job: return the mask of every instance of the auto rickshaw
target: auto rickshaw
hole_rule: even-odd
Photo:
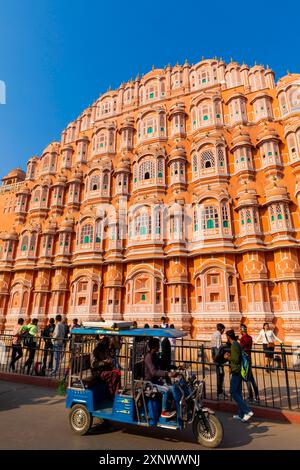
[[[157,385],[143,379],[144,356],[146,352],[148,339],[152,337],[165,338],[181,338],[185,336],[184,332],[169,328],[134,328],[131,322],[85,322],[81,327],[72,330],[71,343],[71,360],[66,402],[66,406],[70,409],[69,418],[70,427],[76,434],[83,435],[87,434],[93,424],[93,418],[97,418],[104,424],[110,421],[118,422],[146,427],[153,427],[180,430],[186,429],[188,425],[192,425],[194,435],[198,443],[206,447],[218,447],[223,439],[223,429],[221,423],[213,411],[203,405],[202,400],[204,381],[183,367],[176,367],[176,378],[172,379],[173,401],[173,406],[176,412],[171,418],[161,416],[162,394],[157,389]],[[113,397],[108,394],[105,383],[94,379],[91,370],[91,355],[100,338],[107,336],[122,337],[122,348],[118,358],[121,374],[121,387]],[[141,355],[141,341],[145,349]]]

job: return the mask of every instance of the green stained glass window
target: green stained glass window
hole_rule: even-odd
[[[134,182],[137,182],[137,178],[134,178]]]
[[[193,120],[193,125],[196,125],[196,120]]]
[[[247,221],[248,224],[251,224],[252,220],[251,222],[251,218],[248,218]]]
[[[214,228],[214,221],[212,219],[208,219],[207,224],[207,228],[209,229]]]
[[[272,156],[272,152],[268,152],[268,156]]]
[[[272,214],[271,219],[273,222],[275,219],[275,218]]]
[[[144,301],[146,300],[146,294],[142,294],[141,296],[141,300]]]
[[[102,143],[100,143],[100,147],[103,147],[105,145]]]
[[[149,134],[153,133],[153,128],[152,127],[148,127],[147,129],[147,133]]]
[[[86,243],[90,243],[90,237],[89,236],[85,236],[83,242]]]
[[[21,250],[24,251],[28,250],[27,249],[27,245],[22,245],[22,246]]]
[[[38,198],[35,198],[34,201],[37,202],[38,202]]]
[[[206,83],[206,79],[202,79],[202,83]]]
[[[162,132],[164,132],[165,128],[164,130],[164,127],[161,127],[160,130]]]
[[[156,227],[156,234],[160,234],[160,227]]]
[[[228,228],[228,222],[229,221],[225,220],[223,222],[223,227]]]
[[[154,98],[154,92],[151,92],[149,95],[150,99]]]
[[[44,202],[47,200],[44,198],[41,200]]]
[[[147,231],[145,226],[141,226],[140,229],[140,235],[144,235],[148,232]]]
[[[208,116],[206,115],[204,115],[203,118],[204,121],[207,121],[208,120]]]
[[[216,118],[219,119],[220,119],[221,115],[220,117],[220,114],[216,114]]]
[[[162,172],[159,172],[158,175],[158,177],[162,177],[163,176]]]
[[[282,220],[282,215],[280,214],[278,214],[278,220]]]
[[[194,231],[198,231],[198,224],[194,224]]]
[[[241,223],[242,223],[243,226],[244,224],[244,220],[243,219]]]
[[[241,161],[245,161],[245,157],[243,155],[241,158]]]
[[[101,240],[99,236],[96,237],[96,241],[98,244]]]

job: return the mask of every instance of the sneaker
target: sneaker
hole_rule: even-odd
[[[238,415],[233,415],[233,419],[241,421],[243,421],[244,418],[242,418]]]
[[[254,413],[251,411],[247,414],[246,413],[242,419],[243,422],[248,422],[250,420]]]
[[[169,419],[170,418],[174,417],[176,415],[176,411],[175,410],[173,411],[162,411],[161,416],[161,417]]]

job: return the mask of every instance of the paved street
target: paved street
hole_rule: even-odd
[[[196,450],[200,448],[195,442],[190,428],[186,433],[163,430],[151,430],[138,427],[114,425],[104,432],[95,426],[90,435],[81,437],[75,435],[70,431],[68,423],[68,412],[65,408],[64,397],[58,396],[54,390],[33,386],[0,381],[0,449],[106,449],[138,449],[155,450],[159,449],[178,450],[182,449],[191,450]],[[220,416],[224,426],[224,439],[222,449],[300,449],[300,426],[253,419],[252,423],[246,425],[242,423],[233,421],[231,415],[222,412]]]

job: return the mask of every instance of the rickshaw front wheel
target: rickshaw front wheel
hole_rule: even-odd
[[[223,427],[221,423],[217,417],[213,414],[205,413],[205,415],[203,416],[196,415],[193,422],[193,432],[196,439],[199,444],[205,447],[212,448],[216,448],[221,444],[223,437]]]
[[[93,418],[91,414],[84,405],[77,404],[72,407],[69,416],[69,420],[70,426],[73,432],[79,435],[84,435],[88,432],[92,425]]]

